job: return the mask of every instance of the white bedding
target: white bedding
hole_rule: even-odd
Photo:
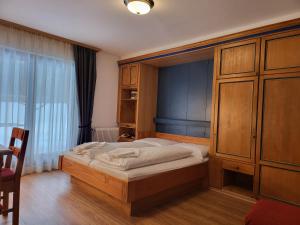
[[[145,143],[140,142],[134,143],[136,142],[114,142],[110,143],[102,142],[94,143],[96,142],[89,142],[91,143],[86,143],[75,147],[71,152],[76,153],[74,154],[78,155],[90,158],[90,159],[94,159],[98,154],[102,154],[113,150],[119,148],[137,148],[152,147],[153,145]],[[83,147],[88,146],[87,149]]]
[[[107,164],[109,166],[121,170],[128,170],[156,164],[172,161],[188,157],[192,155],[192,150],[178,146],[179,147],[172,145],[168,145],[168,146],[136,148],[130,149],[130,151],[126,151],[126,148],[119,148],[109,152],[101,154],[95,155],[95,159]],[[122,155],[122,151],[126,153]],[[127,155],[127,157],[123,157]]]
[[[192,157],[189,157],[173,161],[158,164],[129,170],[123,171],[109,167],[104,163],[103,163],[98,160],[90,160],[88,164],[87,164],[87,159],[81,156],[79,156],[71,152],[64,156],[68,158],[84,165],[87,165],[101,172],[107,173],[112,176],[125,181],[130,181],[142,179],[151,176],[161,173],[178,169],[186,167],[203,163],[208,161],[208,157],[203,159],[201,152],[197,151],[193,151]]]
[[[122,180],[128,181],[137,180],[157,174],[178,169],[206,162],[208,159],[207,155],[208,147],[201,145],[196,145],[186,146],[190,144],[184,144],[168,142],[164,142],[163,140],[148,140],[145,142],[141,141],[129,142],[121,142],[107,143],[99,145],[88,145],[93,147],[89,149],[88,154],[76,154],[76,151],[67,152],[64,156],[81,164],[86,165],[97,170],[108,174]],[[157,146],[161,146],[173,148],[181,148],[181,150],[185,150],[189,149],[192,153],[189,157],[187,157],[175,160],[142,167],[138,168],[131,169],[124,171],[112,167],[107,165],[107,163],[102,162],[96,159],[102,154],[109,152],[119,148],[126,148],[125,155],[129,153],[130,149],[149,148],[153,147],[157,148]]]

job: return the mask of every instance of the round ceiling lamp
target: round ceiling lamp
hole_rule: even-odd
[[[124,0],[124,3],[127,7],[129,11],[135,14],[139,15],[143,15],[149,13],[151,9],[152,9],[154,5],[154,1],[152,0]]]

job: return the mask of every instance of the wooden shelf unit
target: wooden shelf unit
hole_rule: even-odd
[[[137,64],[131,64],[120,66],[119,92],[118,111],[118,124],[120,129],[119,134],[119,141],[131,141],[148,136],[155,133],[155,125],[153,120],[156,114],[156,107],[158,72],[158,68],[152,66],[139,63]],[[128,133],[128,137],[121,136]]]

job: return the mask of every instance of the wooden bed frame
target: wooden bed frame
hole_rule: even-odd
[[[80,184],[91,191],[91,187],[103,193],[98,193],[98,195],[102,195],[102,199],[116,207],[120,208],[128,215],[133,216],[156,205],[160,204],[192,191],[208,189],[208,162],[162,173],[141,179],[132,181],[125,181],[109,175],[82,164],[76,162],[60,155],[59,168],[63,171],[71,175],[72,181]],[[183,136],[161,133],[156,133],[156,137],[190,143],[204,144],[209,145],[209,139]]]

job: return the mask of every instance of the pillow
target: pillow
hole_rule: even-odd
[[[138,143],[144,143],[156,146],[164,146],[178,144],[178,142],[170,140],[158,138],[143,138],[145,139],[140,139],[133,142]]]
[[[201,153],[203,158],[207,157],[208,156],[209,146],[205,145],[196,144],[186,143],[179,143],[174,146],[176,146],[192,150],[193,151],[199,152]]]

